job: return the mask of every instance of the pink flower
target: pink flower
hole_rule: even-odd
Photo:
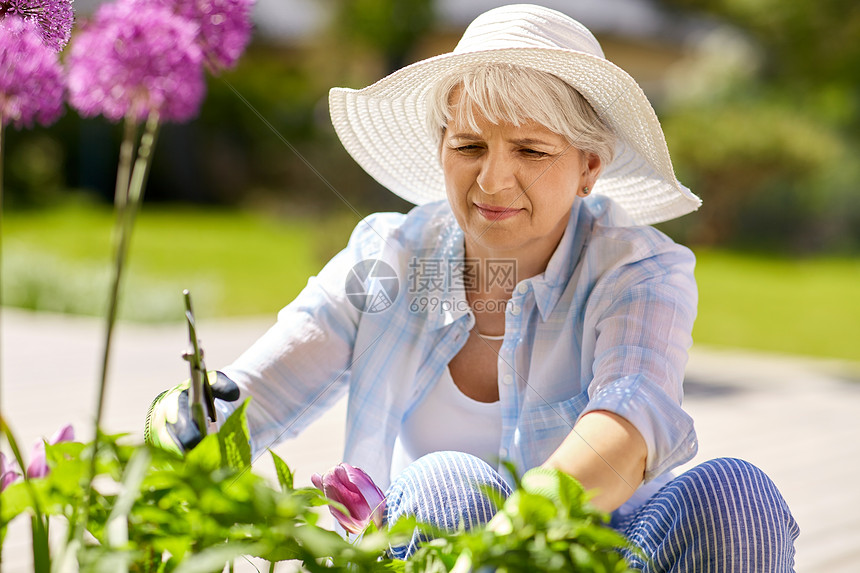
[[[38,24],[42,40],[46,46],[56,52],[60,52],[69,41],[74,17],[71,0],[0,0],[0,29],[4,28],[2,22],[3,16],[16,16]]]
[[[344,505],[349,512],[349,516],[330,506],[331,513],[346,530],[354,534],[361,533],[372,520],[378,528],[382,526],[385,509],[385,498],[383,492],[378,488],[370,477],[362,470],[345,463],[341,463],[328,471],[324,475],[314,474],[311,478],[314,485],[324,493],[327,498]]]
[[[203,52],[205,63],[214,74],[233,67],[245,49],[250,39],[252,29],[251,14],[252,0],[135,0],[143,4],[153,4],[168,7],[175,13],[197,24],[199,28],[197,43]]]
[[[21,474],[17,471],[17,465],[14,461],[7,462],[6,456],[0,451],[0,491],[2,491],[9,485],[19,478]]]
[[[31,478],[40,478],[45,476],[50,472],[47,464],[44,440],[39,440],[34,445],[31,451],[30,459],[30,463],[27,469],[27,476]],[[74,430],[70,423],[59,429],[48,441],[49,445],[54,445],[58,443],[72,441],[74,440]]]
[[[198,25],[157,4],[144,4],[131,0],[121,0],[100,6],[93,21],[83,28],[72,43],[68,60],[70,103],[84,116],[102,115],[115,121],[131,113],[136,121],[144,121],[152,111],[159,112],[161,120],[182,122],[192,118],[198,113],[205,91],[201,51],[196,42]]]
[[[64,94],[64,75],[56,53],[41,41],[36,23],[9,14],[0,20],[0,127],[12,123],[19,128],[32,125],[35,120],[46,126],[52,123],[62,114]]]

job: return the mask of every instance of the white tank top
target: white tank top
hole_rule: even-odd
[[[392,480],[409,464],[424,455],[436,451],[454,450],[472,454],[486,461],[495,467],[497,463],[502,429],[500,401],[487,403],[474,400],[465,395],[455,384],[447,366],[440,379],[402,425],[400,434],[396,440],[392,459],[391,476]]]

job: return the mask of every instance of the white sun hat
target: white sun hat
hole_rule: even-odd
[[[603,171],[593,189],[593,193],[607,195],[623,207],[637,224],[652,224],[672,219],[696,210],[702,201],[676,179],[663,133],[653,108],[637,82],[622,69],[605,59],[601,47],[590,31],[577,21],[555,10],[533,5],[519,4],[493,9],[477,17],[469,26],[454,51],[411,64],[362,89],[334,88],[329,93],[330,114],[336,131],[344,147],[363,169],[392,192],[410,202],[420,204],[446,198],[444,180],[437,147],[437,134],[431,133],[427,123],[428,95],[437,80],[477,62],[513,64],[554,74],[579,91],[617,136],[614,159]]]

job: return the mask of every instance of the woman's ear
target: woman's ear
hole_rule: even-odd
[[[577,194],[581,197],[585,197],[589,195],[597,180],[602,169],[602,163],[599,156],[594,153],[583,153],[583,168],[581,176],[581,185]]]
[[[594,153],[587,153],[585,159],[587,173],[590,178],[589,183],[591,188],[596,181],[603,167],[600,157]]]

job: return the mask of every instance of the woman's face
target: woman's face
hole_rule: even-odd
[[[494,124],[482,118],[477,121],[477,132],[465,121],[455,118],[448,123],[441,143],[441,161],[445,177],[447,195],[457,221],[465,233],[468,256],[505,253],[510,256],[528,255],[549,258],[558,244],[566,226],[572,204],[585,186],[592,187],[600,168],[598,156],[585,154],[569,144],[565,138],[534,122],[517,126],[507,123]]]

